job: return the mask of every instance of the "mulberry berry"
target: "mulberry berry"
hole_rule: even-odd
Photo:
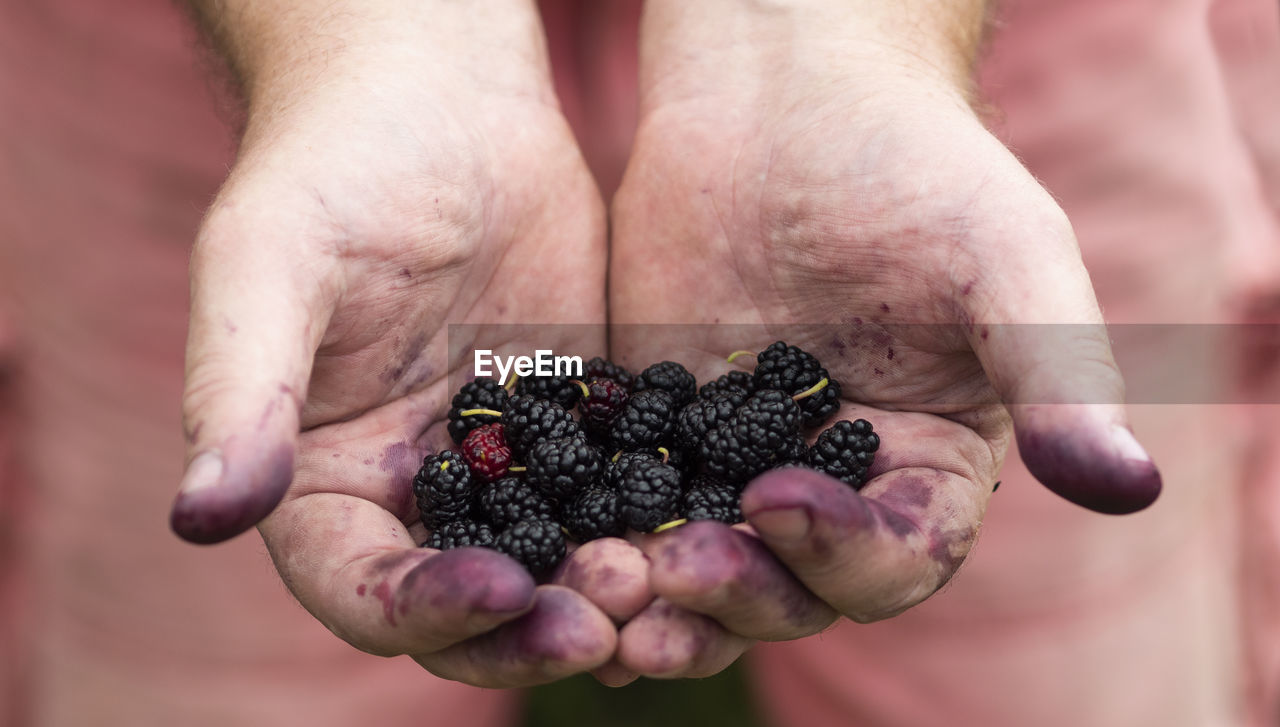
[[[825,378],[829,380],[827,386],[798,402],[804,417],[804,426],[811,428],[821,424],[838,410],[841,390],[838,382],[832,379],[816,358],[798,347],[777,341],[759,353],[753,377],[757,389],[776,389],[793,396],[799,395],[818,384]]]
[[[852,422],[843,419],[821,433],[808,453],[808,461],[811,466],[856,488],[860,488],[865,481],[879,445],[879,438],[869,421],[858,419]]]
[[[508,400],[508,393],[494,378],[480,377],[462,386],[452,400],[448,415],[449,423],[447,427],[448,433],[455,444],[460,444],[470,431],[482,425],[499,421],[496,416],[484,414],[462,417],[459,412],[476,409],[486,409],[499,412],[505,411]]]
[[[480,512],[499,530],[504,530],[522,520],[531,520],[535,519],[554,520],[556,513],[554,503],[528,483],[512,477],[508,477],[495,482],[481,493],[478,499]]]
[[[625,534],[626,527],[621,518],[619,510],[619,492],[609,488],[595,487],[580,492],[565,509],[563,515],[564,525],[573,539],[581,543],[604,537],[620,537]]]
[[[524,520],[513,525],[498,536],[495,545],[496,549],[506,554],[522,564],[533,576],[540,576],[549,572],[563,560],[566,550],[564,536],[559,524],[543,520]]]
[[[447,521],[462,519],[471,508],[474,492],[474,481],[464,457],[455,452],[446,450],[426,458],[414,478],[412,486],[423,521],[430,528],[434,528]]]
[[[503,417],[507,443],[516,461],[523,461],[533,444],[540,440],[577,435],[581,430],[571,414],[559,404],[525,395],[518,395],[510,399]]]
[[[670,520],[678,508],[681,494],[681,476],[674,467],[654,461],[638,461],[626,469],[619,482],[620,514],[625,524],[641,532],[650,532],[660,525]]]
[[[611,426],[610,435],[612,444],[618,449],[632,450],[665,446],[669,443],[674,432],[676,408],[674,398],[667,392],[660,389],[648,389],[632,395],[623,409]]]
[[[695,377],[681,364],[669,360],[651,365],[643,371],[636,380],[635,390],[639,391],[654,390],[662,390],[671,394],[677,408],[682,407],[694,398],[697,392],[697,383]]]
[[[462,455],[468,464],[473,475],[483,482],[492,482],[505,476],[511,463],[511,450],[506,444],[503,423],[481,425],[470,432],[463,441],[461,448]]]
[[[601,455],[591,444],[581,437],[565,437],[554,439],[545,439],[534,444],[528,454],[526,480],[546,496],[560,500],[570,499],[580,491],[597,483],[603,472],[603,461]]]

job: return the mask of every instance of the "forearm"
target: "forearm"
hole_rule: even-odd
[[[442,0],[390,0],[374,3],[354,0],[186,0],[200,24],[227,61],[251,107],[269,98],[274,103],[289,99],[291,90],[313,84],[333,74],[360,75],[373,82],[384,72],[416,75],[425,83],[438,81],[511,85],[522,88],[549,85],[545,46],[533,0],[475,0],[464,4]]]
[[[700,64],[710,71],[734,70],[741,78],[791,76],[811,70],[827,75],[834,67],[868,79],[895,66],[913,74],[930,76],[968,94],[974,62],[981,44],[989,4],[988,0],[846,0],[701,0],[695,3],[682,0],[649,0],[646,5],[642,38],[641,88],[646,90],[662,85],[679,85],[675,77]]]

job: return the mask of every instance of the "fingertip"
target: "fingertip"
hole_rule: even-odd
[[[620,538],[602,538],[582,545],[568,557],[553,579],[554,583],[565,586],[581,593],[617,623],[625,622],[645,608],[655,597],[649,585],[649,559],[639,548]]]
[[[283,498],[292,480],[294,451],[290,444],[282,444],[267,453],[236,460],[214,450],[205,451],[191,460],[171,509],[170,529],[181,538],[195,544],[213,544],[227,540],[251,528],[272,512]]]
[[[845,530],[871,527],[875,522],[875,515],[865,500],[846,484],[817,471],[800,468],[789,468],[767,472],[754,480],[743,493],[741,507],[745,518],[762,538],[770,542],[801,542],[810,537],[815,522],[825,522]]]
[[[486,548],[465,547],[444,551],[425,560],[406,573],[399,587],[401,607],[407,609],[422,608],[437,612],[464,614],[469,631],[476,633],[486,631],[527,611],[533,606],[536,587],[534,580],[522,566],[500,553]]]
[[[678,603],[689,597],[703,597],[720,591],[741,576],[747,557],[730,527],[714,521],[695,521],[664,534],[650,544],[652,563],[650,578],[655,592]]]
[[[614,688],[626,686],[637,680],[640,675],[624,666],[615,657],[602,666],[591,671],[592,676],[604,686]]]
[[[533,609],[506,628],[514,630],[509,641],[519,656],[529,660],[546,678],[558,678],[600,667],[611,659],[617,648],[617,631],[608,617],[580,594],[567,588],[552,585],[538,587]]]
[[[1019,452],[1029,472],[1050,490],[1074,503],[1103,514],[1130,514],[1147,508],[1157,500],[1162,490],[1162,477],[1158,468],[1127,427],[1120,424],[1099,424],[1086,412],[1063,410],[1050,415],[1040,411],[1029,411],[1015,417]]]
[[[753,643],[750,639],[730,633],[709,617],[689,611],[659,598],[620,631],[617,659],[623,668],[647,677],[662,679],[711,676],[727,667]]]

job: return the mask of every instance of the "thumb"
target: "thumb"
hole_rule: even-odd
[[[966,285],[957,298],[969,321],[986,321],[968,326],[968,338],[983,367],[1012,416],[1020,455],[1029,471],[1050,490],[1071,501],[1095,511],[1114,514],[1130,513],[1148,507],[1161,493],[1161,476],[1153,461],[1131,432],[1124,406],[1124,382],[1113,356],[1105,325],[1073,235],[1064,218],[1057,234],[1046,240],[1042,228],[1006,247],[999,261],[991,264],[989,281],[999,281],[984,292]]]
[[[330,313],[322,304],[322,287],[314,271],[304,272],[294,256],[283,254],[289,241],[271,239],[256,225],[214,222],[212,213],[194,247],[191,267],[192,293],[183,408],[187,466],[170,515],[171,528],[181,537],[195,543],[215,543],[234,536],[255,525],[277,506],[291,481],[300,414],[314,355]]]

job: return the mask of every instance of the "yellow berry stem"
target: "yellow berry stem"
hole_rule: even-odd
[[[657,526],[652,532],[655,534],[678,527],[688,522],[687,518],[680,518]]]
[[[829,379],[824,376],[818,383],[802,392],[792,397],[793,400],[798,401],[813,395],[825,388],[829,385]]]

